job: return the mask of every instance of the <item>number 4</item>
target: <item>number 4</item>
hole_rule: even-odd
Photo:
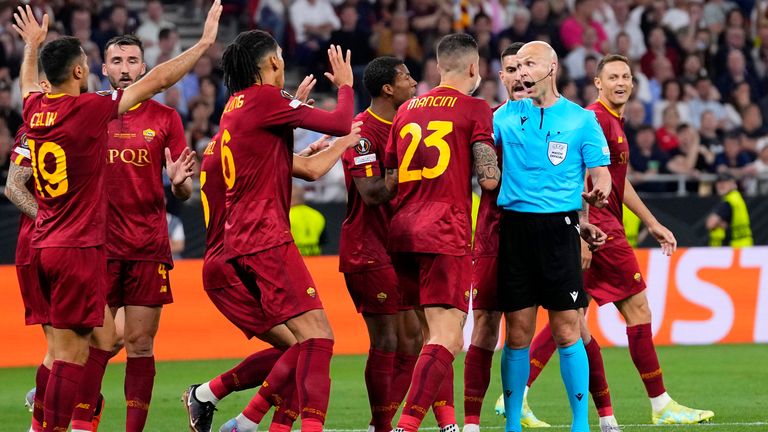
[[[400,131],[400,137],[405,139],[407,135],[411,135],[411,140],[406,150],[401,164],[399,168],[398,179],[399,183],[403,183],[411,181],[418,181],[424,179],[432,179],[440,176],[446,171],[451,157],[451,150],[449,144],[444,140],[445,136],[453,131],[453,122],[447,121],[430,121],[426,129],[433,132],[423,140],[425,146],[430,147],[436,147],[439,153],[437,163],[432,167],[423,167],[419,169],[411,169],[410,166],[414,156],[422,139],[422,129],[420,125],[416,123],[410,123],[404,126]]]

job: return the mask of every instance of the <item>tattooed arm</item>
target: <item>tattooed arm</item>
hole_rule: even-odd
[[[23,167],[11,162],[9,170],[5,190],[6,197],[23,213],[33,219],[35,219],[38,210],[38,206],[34,196],[26,187],[26,183],[32,178],[33,173],[31,167]]]
[[[478,182],[482,189],[487,190],[493,190],[497,188],[501,177],[501,173],[498,165],[497,154],[494,148],[486,143],[481,142],[477,142],[472,145],[475,171],[478,178]]]

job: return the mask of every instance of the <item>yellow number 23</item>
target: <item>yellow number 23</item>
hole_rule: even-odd
[[[422,129],[420,125],[416,123],[408,123],[400,130],[399,134],[400,138],[405,139],[408,134],[411,138],[399,168],[398,177],[398,182],[403,183],[411,181],[418,181],[424,179],[433,179],[443,174],[447,169],[451,156],[451,150],[449,145],[444,139],[447,135],[453,131],[453,122],[447,121],[430,121],[427,126],[427,130],[432,132],[422,141],[426,147],[436,147],[439,153],[438,159],[434,167],[430,167],[410,168],[415,154],[422,140]]]

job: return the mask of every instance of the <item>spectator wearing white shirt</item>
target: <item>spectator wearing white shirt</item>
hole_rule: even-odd
[[[180,54],[179,41],[178,32],[172,27],[168,27],[160,30],[157,43],[153,46],[145,50],[144,58],[147,65],[151,68]]]
[[[567,68],[569,77],[576,81],[583,79],[586,73],[585,66],[585,61],[589,56],[598,59],[602,58],[602,54],[593,48],[597,41],[597,33],[595,29],[591,27],[584,28],[582,39],[582,43],[571,51],[565,58],[563,62]]]
[[[331,4],[328,0],[296,0],[290,7],[290,18],[295,34],[297,44],[304,45],[313,42],[324,42],[329,39],[332,31],[339,29],[341,24]]]
[[[146,13],[143,18],[142,23],[136,31],[136,36],[140,38],[144,44],[145,50],[157,45],[159,37],[159,33],[161,29],[166,28],[175,27],[174,24],[168,21],[163,18],[163,6],[161,0],[147,0]]]
[[[613,21],[603,25],[614,50],[617,50],[618,41],[617,41],[619,33],[625,33],[630,40],[628,55],[629,58],[636,61],[640,59],[646,52],[646,47],[643,34],[641,30],[638,22],[635,22],[630,19],[630,4],[629,0],[616,0],[612,2],[613,12]]]
[[[299,65],[305,65],[308,72],[314,74],[318,79],[318,90],[323,90],[327,84],[326,80],[320,79],[323,71],[320,66],[326,63],[320,56],[321,52],[326,48],[332,32],[339,29],[342,25],[331,4],[328,0],[295,0],[289,9],[290,19],[296,37],[296,60]]]
[[[657,129],[662,126],[663,114],[664,110],[669,106],[675,106],[679,118],[687,121],[690,117],[690,111],[687,103],[682,100],[682,88],[679,82],[675,79],[671,79],[664,82],[662,87],[661,100],[653,106],[652,126]]]
[[[720,102],[721,97],[716,87],[712,85],[711,81],[707,76],[701,75],[696,83],[695,90],[692,98],[688,100],[690,115],[690,122],[696,129],[700,129],[702,114],[706,111],[711,111],[717,120],[719,129],[729,130],[741,125],[741,119],[738,113],[732,108],[727,109],[725,105]]]

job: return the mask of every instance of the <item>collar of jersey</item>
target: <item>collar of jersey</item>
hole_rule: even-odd
[[[53,99],[62,97],[66,95],[65,93],[52,94],[46,93],[46,97],[50,99]]]
[[[437,88],[445,88],[454,90],[458,92],[461,92],[456,88],[451,86],[445,85],[438,85]]]
[[[602,100],[598,98],[597,102],[599,102],[608,112],[614,116],[619,119],[621,119],[621,116],[605,104]]]
[[[143,104],[140,102],[130,108],[129,109],[128,111],[132,111],[137,109]]]
[[[366,111],[373,117],[379,121],[383,123],[388,125],[392,125],[392,122],[384,119],[376,114],[369,108]]]

